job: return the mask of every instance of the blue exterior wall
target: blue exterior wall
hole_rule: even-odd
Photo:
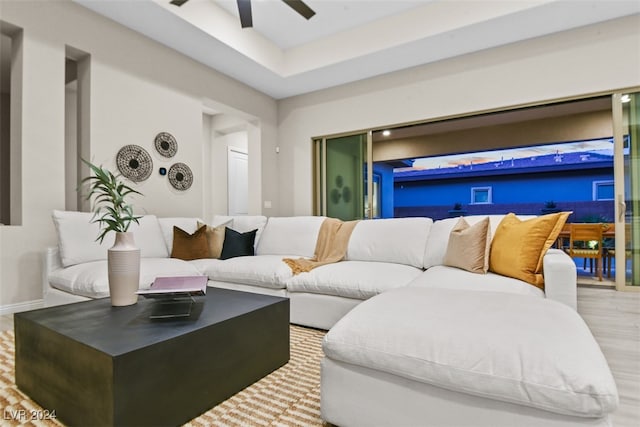
[[[613,181],[613,168],[607,168],[584,170],[523,174],[515,175],[489,176],[469,178],[459,177],[455,179],[431,179],[427,181],[415,181],[395,182],[393,198],[396,208],[430,205],[446,205],[451,206],[455,203],[469,205],[471,201],[471,188],[492,186],[492,200],[493,204],[538,203],[543,204],[547,201],[568,202],[593,201],[593,181]]]

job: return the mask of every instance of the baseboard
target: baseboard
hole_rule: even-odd
[[[44,300],[42,299],[35,300],[29,301],[13,304],[5,305],[0,306],[0,315],[13,314],[19,312],[36,309],[44,307]]]

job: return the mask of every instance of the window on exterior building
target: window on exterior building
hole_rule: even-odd
[[[471,204],[492,204],[492,187],[472,187],[471,190]]]
[[[614,200],[614,181],[610,180],[611,181],[593,181],[593,200],[596,201]]]

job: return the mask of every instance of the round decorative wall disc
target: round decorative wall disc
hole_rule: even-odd
[[[159,132],[156,136],[154,141],[156,150],[163,156],[169,158],[173,157],[177,151],[177,142],[173,135],[169,133],[165,132]]]
[[[193,175],[191,170],[186,164],[182,163],[177,163],[172,165],[169,169],[168,173],[168,177],[169,181],[174,188],[178,190],[186,190],[192,186],[193,180]]]
[[[146,180],[152,172],[153,164],[152,160],[148,152],[143,148],[137,145],[125,145],[117,153],[116,161],[118,169],[123,176],[135,182],[140,182]]]

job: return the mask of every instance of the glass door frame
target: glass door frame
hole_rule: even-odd
[[[367,144],[366,151],[367,156],[366,167],[367,175],[366,180],[367,184],[366,189],[366,199],[367,201],[365,211],[365,219],[373,219],[374,215],[373,202],[373,152],[373,134],[372,130],[368,130],[366,144]]]
[[[625,133],[622,98],[623,94],[634,93],[640,93],[640,88],[634,88],[628,90],[612,93],[612,115],[614,139],[614,179],[615,205],[615,253],[622,256],[615,256],[615,286],[617,291],[640,291],[640,286],[634,285],[627,285],[626,280],[626,267],[627,263],[626,252],[626,215],[625,180],[624,149],[624,135]],[[637,212],[632,212],[633,217],[630,220],[638,222],[638,220],[635,216]]]

